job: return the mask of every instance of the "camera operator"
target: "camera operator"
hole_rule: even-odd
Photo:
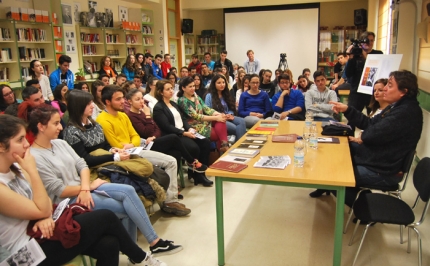
[[[350,58],[345,68],[345,73],[347,77],[348,81],[351,85],[351,89],[350,94],[348,100],[348,106],[351,106],[361,112],[363,108],[368,106],[370,101],[371,95],[361,93],[357,93],[358,88],[365,63],[368,54],[383,54],[382,51],[376,50],[373,49],[375,38],[375,33],[366,31],[361,35],[359,40],[354,40],[352,45],[348,48],[347,53],[351,53]],[[371,110],[367,109],[368,113]]]

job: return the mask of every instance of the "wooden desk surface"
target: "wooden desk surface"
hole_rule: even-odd
[[[350,94],[350,90],[340,90],[338,91],[339,95],[344,96],[348,96]]]
[[[275,143],[271,142],[271,135],[268,135],[268,140],[261,150],[259,155],[251,159],[247,168],[238,173],[234,173],[225,171],[208,168],[206,172],[206,176],[215,176],[245,179],[268,181],[293,182],[307,184],[314,184],[355,187],[355,181],[347,137],[338,137],[341,144],[319,143],[317,150],[308,149],[305,155],[305,163],[303,168],[298,168],[294,167],[293,162],[282,170],[275,169],[257,168],[253,167],[254,163],[259,160],[260,156],[277,155],[289,155],[293,161],[294,149],[294,143]],[[280,121],[280,124],[274,134],[294,134],[302,135],[304,125],[304,121]],[[237,147],[245,138],[245,134],[232,148]],[[321,130],[321,122],[317,122],[317,126]],[[254,128],[260,124],[258,123]]]

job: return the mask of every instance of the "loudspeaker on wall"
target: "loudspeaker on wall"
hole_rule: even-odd
[[[367,26],[367,10],[365,9],[356,9],[358,10],[354,10],[354,25],[357,26]]]
[[[187,33],[193,33],[193,20],[191,19],[183,19],[182,21],[182,25],[181,30],[182,28],[182,34]]]

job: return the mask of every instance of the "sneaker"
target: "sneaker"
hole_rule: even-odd
[[[208,167],[205,165],[201,163],[196,159],[195,159],[193,163],[189,164],[188,163],[189,169],[192,169],[192,171],[200,173],[204,173],[207,169]]]
[[[173,244],[173,241],[165,240],[160,239],[153,247],[150,247],[150,250],[152,254],[152,256],[156,256],[154,257],[160,256],[174,254],[182,250],[183,248],[182,246]]]
[[[227,139],[230,144],[234,144],[236,140],[236,136],[234,135],[231,135],[227,136]]]
[[[148,266],[167,266],[167,264],[163,262],[160,261],[156,258],[151,255],[151,252],[148,252],[145,259],[142,261],[143,265]]]
[[[160,209],[168,213],[173,214],[177,216],[185,216],[187,215],[192,211],[184,206],[186,205],[180,204],[177,202],[173,202],[169,203],[163,203],[163,205]]]

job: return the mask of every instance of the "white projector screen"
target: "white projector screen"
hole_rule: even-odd
[[[232,12],[225,9],[225,31],[226,49],[228,53],[227,57],[234,63],[241,65],[248,59],[246,55],[246,50],[254,50],[255,58],[260,61],[262,69],[268,69],[272,70],[272,79],[274,76],[274,71],[278,68],[281,53],[287,53],[287,58],[288,68],[293,72],[294,83],[304,68],[309,68],[312,73],[317,69],[318,47],[319,13],[319,8],[307,8],[305,9],[294,9],[284,10]]]

